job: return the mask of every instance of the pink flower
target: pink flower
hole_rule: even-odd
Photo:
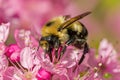
[[[51,54],[52,54],[52,62],[50,59],[49,55],[44,53],[43,49],[40,48],[37,52],[38,45],[38,41],[36,41],[29,30],[16,30],[15,34],[15,38],[17,42],[17,44],[12,44],[6,47],[6,50],[4,50],[5,48],[4,43],[1,43],[1,51],[2,55],[0,55],[1,62],[0,69],[0,73],[1,79],[20,80],[63,80],[81,80],[79,79],[86,80],[107,80],[105,79],[112,80],[119,80],[120,69],[120,65],[118,62],[117,57],[117,53],[114,49],[112,45],[105,39],[100,43],[99,52],[99,53],[96,58],[94,49],[90,49],[89,53],[85,55],[85,59],[83,60],[82,64],[78,65],[79,60],[81,59],[81,55],[83,54],[83,50],[77,49],[76,49],[72,46],[67,46],[65,53],[58,59],[55,56],[54,48],[53,50]],[[10,66],[12,67],[8,66],[8,61],[9,59],[9,63],[12,65]],[[57,53],[61,53],[61,47],[60,49]],[[9,57],[8,60],[7,59],[6,56]],[[13,63],[14,60],[17,63]],[[13,72],[9,73],[11,69],[11,71]],[[59,57],[60,54],[58,54]],[[20,47],[17,46],[19,45]],[[5,51],[5,56],[4,54]],[[3,48],[3,52],[2,50]]]
[[[68,80],[70,79],[71,80],[91,80],[89,79],[86,78],[90,77],[91,74],[93,74],[92,70],[92,66],[94,66],[96,63],[97,62],[93,60],[95,60],[94,57],[94,51],[92,49],[89,51],[90,52],[86,54],[84,59],[83,62],[79,65],[77,64],[71,67],[67,68],[67,74],[69,78],[69,79],[66,79]],[[78,57],[77,61],[79,61],[81,57],[82,53],[81,51],[83,50],[79,50],[79,54],[80,52],[79,57],[77,54],[77,59]],[[90,64],[94,64],[94,65],[90,65]],[[60,80],[62,80],[61,78]],[[92,80],[94,79],[90,79]]]
[[[92,79],[99,79],[97,80],[101,79],[104,80],[108,79],[109,80],[119,80],[120,78],[119,79],[120,69],[120,65],[117,59],[117,54],[112,45],[109,43],[108,42],[106,39],[103,39],[100,44],[98,58],[97,56],[95,64],[91,64],[95,66],[93,67],[92,65],[91,69],[92,67],[91,71],[93,68],[93,73],[95,73],[91,75],[94,75],[91,77],[94,77],[90,79],[94,80]],[[97,61],[97,65],[96,63]]]
[[[22,49],[20,53],[20,62],[19,64],[17,61],[15,65],[11,60],[9,60],[12,65],[13,65],[12,70],[11,69],[12,73],[9,73],[10,71],[8,70],[12,68],[9,67],[5,70],[3,78],[6,78],[4,79],[9,78],[11,79],[9,80],[37,80],[36,77],[37,74],[39,69],[40,69],[41,65],[39,64],[35,64],[40,62],[33,61],[36,60],[38,61],[35,56],[34,52],[36,52],[32,49],[29,48],[31,47],[26,47]],[[17,67],[16,65],[17,63]]]
[[[11,59],[11,61],[16,62],[16,61],[20,61],[20,50],[21,50],[17,44],[9,44],[11,45],[7,46],[5,54],[7,57]]]
[[[103,39],[100,44],[100,46],[99,46],[99,54],[102,59],[103,62],[106,62],[108,65],[110,62],[116,62],[117,61],[117,52],[114,49],[113,47],[112,44],[109,43],[106,39]],[[107,62],[106,61],[107,61]]]
[[[104,38],[100,45],[99,50],[99,54],[101,58],[100,62],[98,63],[100,64],[98,64],[101,69],[103,73],[102,73],[104,77],[104,79],[109,78],[107,79],[114,80],[119,80],[119,78],[118,74],[120,74],[120,66],[119,68],[120,64],[118,62],[118,58],[117,53],[114,49],[112,45],[113,44],[107,43],[109,42],[105,39]],[[117,72],[114,70],[119,70]]]
[[[61,76],[65,78],[67,80],[71,79],[70,78],[68,74],[68,69],[73,67],[77,65],[79,60],[80,60],[82,54],[82,50],[78,50],[76,49],[75,51],[74,47],[70,46],[69,45],[66,51],[62,57],[61,56],[60,60],[56,61],[57,60],[54,60],[56,58],[53,57],[53,62],[52,63],[47,55],[45,58],[44,52],[42,53],[38,52],[37,56],[38,55],[40,55],[39,59],[42,67],[43,68],[48,71],[51,72],[51,73],[54,77],[55,75],[60,79],[62,80],[64,78],[61,78]],[[78,68],[80,66],[79,64]]]

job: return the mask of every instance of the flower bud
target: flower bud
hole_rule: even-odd
[[[38,72],[36,76],[37,80],[51,80],[51,75],[52,77],[51,73],[42,68],[38,71]]]
[[[5,55],[9,58],[10,58],[11,61],[16,62],[14,61],[19,61],[20,59],[20,49],[17,44],[10,44],[6,49]]]

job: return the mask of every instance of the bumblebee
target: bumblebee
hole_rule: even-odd
[[[47,52],[50,57],[50,58],[52,62],[52,50],[55,49],[56,54],[56,58],[58,58],[58,50],[61,45],[62,47],[62,49],[59,57],[60,59],[61,55],[63,55],[65,51],[67,46],[71,45],[77,48],[82,49],[83,49],[83,53],[81,58],[78,64],[81,64],[84,58],[86,53],[88,53],[89,49],[88,45],[86,41],[87,40],[88,32],[85,26],[79,21],[77,20],[81,19],[91,13],[92,12],[85,12],[85,13],[78,15],[72,18],[71,19],[69,15],[63,16],[61,16],[54,18],[44,25],[41,32],[42,37],[41,38],[39,42],[40,45],[44,50],[46,54]]]

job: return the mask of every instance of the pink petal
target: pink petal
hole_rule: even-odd
[[[69,46],[66,51],[62,57],[61,61],[60,59],[60,64],[67,68],[69,68],[75,65],[78,58],[78,56],[79,50],[75,50],[74,47],[70,46]]]
[[[5,70],[8,66],[8,61],[5,55],[0,55],[0,71]]]
[[[11,61],[16,62],[14,61],[18,61],[19,63],[20,59],[20,52],[13,52],[15,53],[10,56]]]
[[[0,55],[4,55],[3,54],[5,51],[6,46],[2,43],[0,43]]]
[[[99,54],[102,58],[103,62],[104,61],[108,64],[112,61],[116,61],[117,57],[117,53],[113,47],[112,44],[111,44],[105,39],[103,39],[100,44],[99,49]],[[107,58],[107,62],[106,61]]]
[[[0,43],[4,43],[7,39],[9,32],[10,23],[4,23],[6,24],[2,23],[0,26]]]
[[[41,63],[41,66],[45,68],[44,69],[48,70],[48,71],[52,72],[53,68],[54,70],[54,65],[47,56],[46,58],[43,53],[41,53],[39,59]]]
[[[38,42],[36,41],[34,37],[31,36],[31,32],[28,30],[15,30],[15,34],[14,35],[17,43],[20,47],[31,46],[29,47],[38,46]]]
[[[3,80],[12,80],[14,74],[15,68],[13,67],[8,67],[4,73],[3,76]]]
[[[57,74],[53,75],[52,80],[72,80],[68,78],[64,75],[55,75]]]
[[[37,75],[37,79],[40,80],[51,80],[52,74],[44,69],[42,68],[38,71]]]
[[[24,47],[29,45],[30,40],[30,36],[28,35],[30,35],[30,31],[20,30],[15,30],[15,31],[14,35],[17,43],[20,47]]]
[[[31,54],[33,54],[31,49],[29,47],[25,47],[25,49],[24,47],[20,54],[20,62],[23,67],[29,69],[33,67],[33,55]]]
[[[87,55],[87,60],[86,65],[87,63],[90,67],[91,66],[92,69],[94,67],[97,66],[98,61],[95,57],[95,50],[94,49],[90,49],[89,53]],[[83,63],[84,63],[84,62],[83,61]]]
[[[6,50],[5,55],[13,61],[13,62],[21,60],[20,59],[20,49],[18,45],[16,44],[9,44],[11,45],[7,46]]]

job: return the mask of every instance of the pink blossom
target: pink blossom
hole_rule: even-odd
[[[91,49],[89,52],[89,53],[86,54],[84,59],[82,63],[79,65],[77,64],[71,67],[67,68],[67,74],[70,80],[92,80],[94,79],[90,79],[90,76],[92,73],[93,75],[92,68],[93,65],[93,68],[96,63],[96,60],[94,58],[94,50]],[[79,58],[76,60],[79,61],[83,52],[80,52],[83,50],[79,50],[79,54],[80,53],[78,57],[78,55],[75,57]],[[86,78],[88,78],[89,76],[89,79]],[[61,78],[60,80],[62,80]]]
[[[119,66],[120,66],[120,64],[119,64],[117,58],[118,60],[117,56],[118,58],[117,53],[113,47],[112,44],[110,44],[106,39],[102,39],[104,40],[100,43],[99,52],[100,57],[101,55],[101,59],[98,65],[103,69],[101,69],[103,73],[104,79],[109,78],[111,80],[119,80],[119,78],[118,74],[120,74],[120,70],[119,72],[120,68]],[[113,71],[115,70],[119,70],[117,72]],[[103,68],[101,67],[105,67]]]
[[[93,70],[94,74],[91,75],[94,75],[92,79],[99,79],[100,80],[100,79],[104,80],[108,79],[109,80],[119,80],[120,69],[119,65],[120,67],[120,65],[117,59],[117,54],[112,45],[109,43],[108,42],[106,39],[103,39],[100,44],[99,49],[99,53],[97,59],[96,57],[96,61],[95,64],[91,64],[95,66],[93,67],[94,66],[90,67],[94,69]]]
[[[61,75],[64,75],[65,74],[67,70],[63,67],[60,67],[62,66],[58,64],[54,65],[55,64],[51,62],[48,56],[46,59],[43,54],[42,52],[40,59],[39,59],[42,67],[47,70],[47,71],[52,73],[53,75],[53,73]]]
[[[118,62],[117,52],[116,52],[111,44],[105,39],[102,41],[101,42],[99,48],[97,57],[95,54],[95,49],[90,49],[89,54],[88,52],[85,56],[85,58],[83,61],[79,66],[78,63],[81,58],[82,53],[83,55],[83,50],[81,49],[75,49],[75,47],[71,46],[67,46],[65,53],[59,58],[61,59],[56,58],[55,55],[54,48],[52,51],[52,62],[50,59],[49,55],[45,53],[41,47],[37,51],[38,46],[38,42],[39,43],[31,33],[29,30],[16,30],[15,35],[15,37],[17,44],[10,44],[9,46],[5,46],[4,43],[5,42],[1,43],[1,49],[0,47],[1,52],[0,59],[1,60],[0,64],[0,74],[1,78],[0,79],[19,80],[59,80],[81,80],[79,79],[86,80],[107,80],[105,79],[112,80],[119,80],[120,69],[120,65]],[[61,52],[61,49],[60,47],[58,53],[62,53]],[[7,66],[10,64],[12,66]],[[8,72],[13,71],[10,73]],[[60,54],[58,54],[59,57]],[[8,59],[6,57],[7,55]]]
[[[0,72],[6,68],[7,68],[8,64],[8,61],[5,55],[0,55]]]
[[[40,63],[39,65],[33,62],[36,62],[33,60],[37,60],[35,59],[35,55],[34,52],[36,52],[29,47],[26,47],[22,49],[20,53],[20,63],[16,62],[16,64],[15,64],[10,60],[9,60],[12,65],[13,65],[12,70],[13,73],[12,74],[8,72],[11,72],[9,71],[9,67],[5,70],[3,78],[6,78],[4,79],[9,78],[11,79],[9,80],[37,80],[36,77],[37,74],[39,69],[40,69],[41,65],[40,67]],[[19,67],[19,68],[15,65],[17,64]]]
[[[116,62],[117,59],[117,52],[114,49],[111,43],[108,42],[106,39],[103,39],[100,44],[100,46],[99,46],[99,54],[103,61],[105,61],[106,63],[109,64],[110,62]],[[107,61],[107,62],[106,61]]]
[[[68,75],[68,69],[73,67],[77,65],[79,60],[80,60],[82,54],[82,50],[78,50],[76,49],[75,51],[74,47],[70,46],[69,46],[64,54],[59,61],[56,62],[56,59],[55,61],[53,57],[53,61],[52,63],[47,55],[45,58],[44,52],[40,54],[40,52],[37,54],[41,56],[38,58],[40,59],[41,65],[43,68],[52,73],[53,77],[55,75],[57,75],[57,78],[58,76],[61,80],[63,80],[59,77],[64,76],[65,79],[69,80],[70,78]]]

